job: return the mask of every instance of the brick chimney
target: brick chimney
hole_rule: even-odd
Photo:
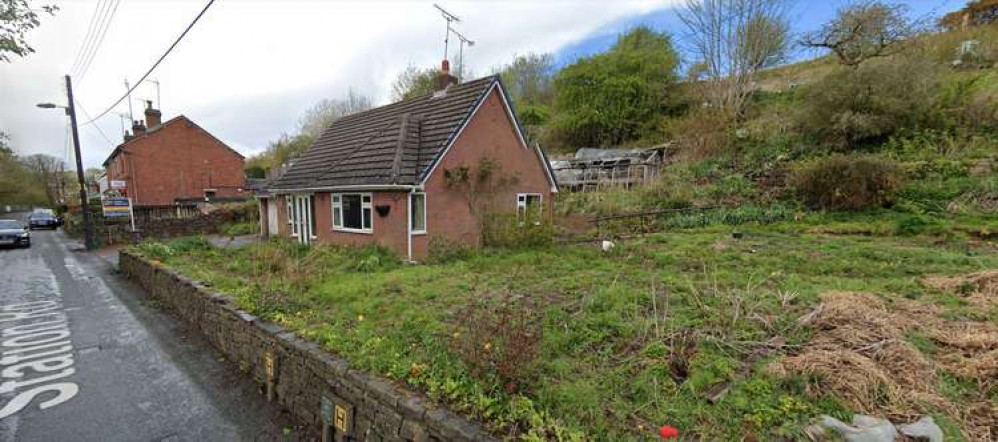
[[[144,124],[142,120],[133,121],[132,129],[133,137],[137,137],[145,134],[146,130],[146,126]]]
[[[442,91],[448,88],[450,85],[458,83],[458,79],[454,76],[450,74],[450,65],[448,60],[444,59],[441,66],[441,71],[437,78],[437,81],[435,91]]]
[[[152,101],[147,99],[146,104],[146,108],[144,112],[146,119],[147,126],[151,129],[161,124],[161,111],[152,107]]]

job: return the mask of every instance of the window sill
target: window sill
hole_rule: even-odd
[[[425,235],[428,233],[424,230],[420,231],[412,231],[411,234],[415,236],[420,236]]]
[[[349,233],[360,234],[373,234],[373,229],[360,229],[340,228],[333,228],[332,230],[335,232]]]

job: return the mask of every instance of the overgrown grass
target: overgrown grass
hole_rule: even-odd
[[[767,362],[806,341],[812,332],[795,321],[813,308],[820,293],[835,290],[863,291],[935,302],[957,315],[984,315],[926,289],[916,279],[922,275],[956,275],[998,266],[994,249],[955,238],[943,241],[929,236],[893,237],[810,233],[797,222],[767,226],[743,225],[736,240],[729,227],[717,226],[654,235],[620,243],[608,254],[589,246],[555,246],[513,251],[474,252],[436,265],[405,266],[382,248],[305,247],[278,240],[234,249],[219,249],[199,240],[141,244],[134,250],[163,262],[232,296],[241,307],[289,328],[353,362],[354,366],[387,376],[463,412],[483,418],[500,435],[526,438],[610,440],[653,438],[658,425],[677,425],[685,435],[712,440],[733,440],[751,434],[762,440],[802,438],[801,428],[821,412],[846,418],[850,412],[831,396],[810,397],[804,392],[804,379],[777,379],[762,369]],[[512,330],[493,340],[469,328],[466,312],[480,301],[512,305],[503,314],[540,322],[540,329]],[[524,335],[538,339],[534,357],[517,359],[514,374],[481,368],[501,364],[504,345],[523,345]],[[724,384],[728,392],[712,404],[704,396]],[[522,376],[511,387],[509,376]]]

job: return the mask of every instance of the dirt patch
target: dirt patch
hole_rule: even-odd
[[[941,412],[960,424],[965,437],[972,440],[998,440],[998,409],[990,398],[998,384],[998,327],[986,322],[944,320],[938,307],[906,299],[885,299],[869,293],[832,292],[821,295],[822,302],[816,311],[806,317],[806,323],[816,330],[812,340],[799,352],[772,363],[769,368],[776,375],[799,374],[809,377],[808,394],[815,396],[831,394],[856,411],[889,418],[897,422],[910,421],[926,413]],[[938,389],[942,372],[977,383],[978,389],[957,401],[943,395]],[[914,332],[932,341],[933,349],[924,353],[908,340]]]

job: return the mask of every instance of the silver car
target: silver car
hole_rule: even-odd
[[[19,221],[6,219],[6,220],[0,219],[0,246],[18,246],[26,248],[30,247],[31,243],[29,229]]]

